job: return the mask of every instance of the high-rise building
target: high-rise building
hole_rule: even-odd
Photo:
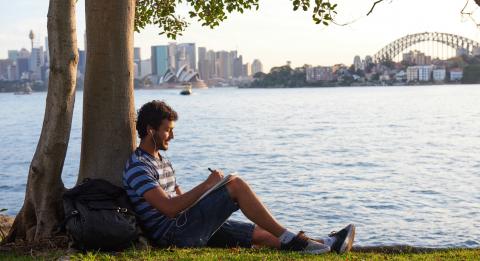
[[[14,61],[16,61],[19,56],[19,51],[15,50],[8,50],[8,59]]]
[[[30,53],[27,49],[23,48],[18,52],[18,57],[16,58],[30,58]]]
[[[356,55],[354,58],[353,64],[356,72],[358,70],[363,70],[362,62],[360,56]]]
[[[3,59],[1,60],[0,61],[0,79],[3,80],[8,80],[8,68],[15,63],[12,60],[8,59]]]
[[[196,47],[195,43],[182,43],[177,45],[177,51],[179,64],[176,69],[178,70],[179,68],[185,64],[188,64],[189,69],[196,71],[197,69]]]
[[[365,58],[364,63],[365,61],[365,65],[369,65],[369,64],[373,63],[373,58],[369,55],[368,54]]]
[[[42,71],[41,69],[44,64],[44,54],[43,49],[44,48],[41,47],[37,48],[33,48],[32,51],[30,58],[30,64],[29,69],[32,73],[31,79],[36,80],[41,80],[42,78]]]
[[[168,44],[168,54],[169,68],[171,68],[175,70],[177,67],[177,46],[175,42],[172,42]]]
[[[26,78],[27,77],[26,74],[28,74],[29,68],[29,58],[27,57],[21,57],[17,58],[17,67],[18,77],[22,79]]]
[[[78,50],[79,55],[78,70],[83,76],[85,74],[86,62],[86,54],[85,50]]]
[[[251,70],[251,66],[250,63],[247,63],[243,65],[242,74],[242,76],[247,77],[251,75],[252,74]]]
[[[150,59],[146,60],[141,61],[141,67],[142,69],[140,77],[142,78],[144,77],[152,74],[152,64]]]
[[[210,76],[209,64],[207,58],[207,51],[205,47],[199,47],[198,50],[198,71],[201,79],[206,80],[207,80],[210,78],[209,74]]]
[[[220,52],[216,52],[216,60],[215,58],[216,63],[216,67],[215,71],[217,72],[217,76],[224,79],[229,79],[229,72],[231,71],[229,62],[230,60],[230,56],[229,52],[225,51],[218,51]]]
[[[19,79],[17,67],[16,62],[12,62],[14,63],[9,66],[8,65],[7,72],[7,79],[10,81],[14,81]]]
[[[335,79],[334,78],[332,67],[317,66],[317,67],[308,66],[306,69],[306,81],[309,82],[327,81],[331,81]]]
[[[240,56],[239,56],[233,60],[233,77],[236,78],[243,76],[243,58],[241,54]]]
[[[138,78],[140,77],[142,73],[141,72],[142,68],[141,67],[141,49],[139,47],[135,47],[134,50],[134,63],[136,66],[137,70],[136,71],[136,75],[135,73],[134,78]]]
[[[256,59],[255,59],[252,64],[252,74],[254,75],[259,72],[263,72],[263,66],[260,60]]]
[[[152,74],[161,77],[163,76],[169,67],[168,56],[168,46],[164,45],[160,46],[152,46],[151,49],[151,62]]]
[[[45,58],[44,57],[45,63],[45,64],[49,64],[50,59],[49,52],[48,37],[45,37],[45,50],[44,54]]]
[[[216,70],[216,55],[215,51],[211,50],[209,50],[206,55],[206,58],[208,62],[208,68],[209,66],[208,73],[209,71],[208,76],[209,79],[212,78],[218,77],[218,73]]]

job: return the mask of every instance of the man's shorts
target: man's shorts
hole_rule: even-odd
[[[176,218],[174,223],[160,240],[156,243],[162,246],[193,247],[201,247],[205,246],[214,247],[246,247],[248,248],[252,246],[252,236],[255,225],[251,223],[247,223],[233,220],[227,220],[233,212],[237,211],[239,207],[237,203],[233,201],[228,192],[227,188],[224,186],[208,195],[191,208],[179,214]]]

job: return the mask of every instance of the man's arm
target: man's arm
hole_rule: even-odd
[[[203,182],[191,190],[185,193],[179,195],[177,190],[177,197],[170,198],[164,190],[158,186],[149,190],[142,195],[148,203],[168,217],[173,218],[179,213],[187,208],[193,204],[200,196],[217,183],[223,178],[223,173],[217,171],[213,171],[210,175],[207,180]]]

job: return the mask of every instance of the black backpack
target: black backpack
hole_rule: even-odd
[[[117,187],[106,181],[101,179],[85,179],[82,183],[66,191],[63,196],[63,201],[65,213],[64,227],[72,242],[72,246],[80,250],[103,250],[108,251],[121,250],[130,246],[138,239],[140,233],[136,223],[136,217],[131,207],[129,199],[124,189]]]

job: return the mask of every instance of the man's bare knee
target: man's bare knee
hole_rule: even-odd
[[[231,181],[227,183],[227,188],[230,193],[230,195],[234,196],[238,194],[236,193],[240,193],[245,190],[246,187],[248,186],[245,181],[244,181],[239,177],[235,177],[237,176],[233,177]]]

